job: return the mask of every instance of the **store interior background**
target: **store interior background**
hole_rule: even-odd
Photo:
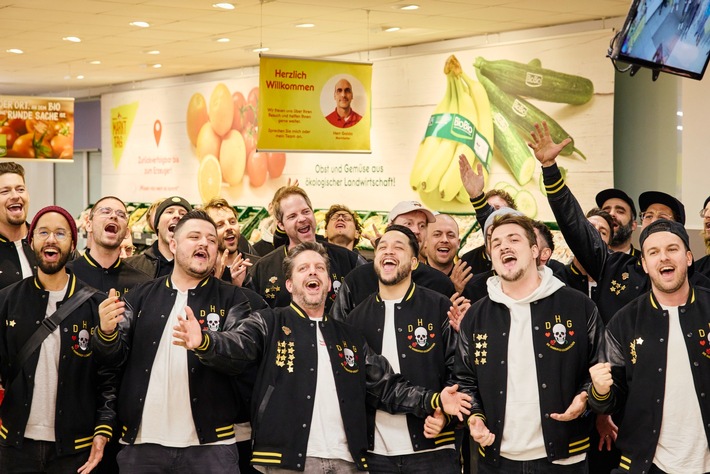
[[[706,183],[707,157],[707,112],[710,108],[707,79],[699,82],[662,73],[657,81],[652,81],[650,71],[643,69],[633,77],[618,72],[615,77],[614,137],[599,136],[599,140],[614,140],[614,185],[635,197],[645,190],[661,190],[677,196],[686,206],[687,224],[696,258],[705,252],[698,232],[703,222],[697,214],[710,191]],[[76,97],[75,114],[75,163],[59,164],[23,162],[31,195],[30,215],[45,205],[59,203],[76,215],[102,195],[101,178],[100,94],[155,86],[214,80],[245,74],[253,74],[258,62],[258,53],[251,53],[252,65],[199,73],[151,79],[143,75],[143,79],[121,84],[80,87],[76,81],[69,84],[60,80],[52,86],[27,84],[24,90],[21,77],[15,82],[11,73],[0,77],[0,94],[15,95],[71,96]],[[527,38],[551,37],[579,32],[622,27],[624,19],[624,13],[611,18],[520,29],[449,39],[441,39],[408,46],[372,47],[378,44],[372,29],[382,27],[370,17],[370,29],[365,32],[371,47],[339,54],[326,54],[328,58],[348,60],[370,60],[376,69],[379,58],[403,57],[476,48],[491,42],[523,41]],[[268,29],[258,25],[263,19],[257,9],[278,8],[279,4],[293,7],[290,3],[277,1],[261,4],[257,1],[250,1],[252,30],[257,30],[255,44],[269,43]],[[306,13],[285,9],[284,16],[292,16],[291,24],[308,17]],[[470,8],[472,3],[503,5],[513,8],[517,2],[494,1],[464,2]],[[617,11],[628,9],[629,2],[609,2]],[[545,8],[562,10],[564,2],[545,2]],[[426,28],[426,16],[421,16],[419,25],[410,23],[409,28]],[[455,2],[417,2],[423,5],[447,4],[452,8],[457,7]],[[273,47],[268,54],[294,54]],[[128,6],[159,2],[126,1]],[[325,55],[314,53],[303,57],[320,57]],[[11,46],[5,38],[2,50]],[[261,206],[267,203],[240,203]],[[363,4],[362,11],[370,2],[355,2]]]

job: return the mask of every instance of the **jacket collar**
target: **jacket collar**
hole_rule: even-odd
[[[213,276],[207,276],[207,277],[200,281],[195,287],[188,290],[188,291],[197,289],[206,286],[212,277]],[[171,274],[165,277],[165,286],[169,289],[176,289],[172,283],[171,276],[173,275]]]
[[[82,257],[93,267],[99,268],[103,268],[90,254],[90,249],[87,248]],[[116,261],[108,268],[113,269],[118,268],[121,264],[121,259],[119,256]]]
[[[653,308],[657,310],[663,310],[661,304],[659,303],[654,295],[653,290],[649,291],[649,296],[650,302]],[[695,302],[695,292],[693,286],[690,286],[690,289],[688,299],[683,307],[691,305]]]
[[[416,288],[416,285],[413,280],[412,280],[409,287],[402,300],[404,303],[404,301],[408,301],[412,298]],[[383,300],[379,292],[379,290],[376,295],[376,301],[378,302],[382,302]]]
[[[75,292],[77,288],[77,283],[78,281],[76,277],[69,269],[65,267],[64,269],[68,275],[69,279],[67,287],[67,291],[62,301],[63,301],[71,297]],[[32,277],[35,287],[41,291],[48,291],[43,286],[38,277],[36,275]]]
[[[289,306],[294,311],[298,314],[298,316],[304,319],[310,319],[306,312],[298,305],[294,302],[292,301]],[[328,320],[328,315],[324,312],[322,319],[324,322]]]

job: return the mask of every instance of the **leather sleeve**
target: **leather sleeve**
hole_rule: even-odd
[[[602,358],[611,364],[613,384],[609,393],[605,395],[598,395],[591,384],[588,390],[588,405],[594,412],[607,414],[617,412],[624,405],[628,391],[628,387],[626,381],[625,358],[622,346],[612,332],[607,328],[604,333]]]
[[[467,394],[471,397],[471,416],[479,416],[485,420],[485,416],[478,386],[478,381],[475,367],[471,364],[470,349],[469,341],[471,340],[471,335],[470,324],[466,324],[467,319],[472,320],[473,316],[469,310],[464,319],[458,335],[453,377],[455,383],[459,385],[458,391]]]
[[[352,297],[352,292],[348,283],[348,278],[344,278],[342,282],[330,311],[330,315],[337,321],[345,322],[348,314],[354,309],[354,305]]]
[[[557,164],[543,169],[544,182],[549,204],[566,242],[585,270],[594,280],[599,281],[605,264],[610,253],[608,247],[601,237],[599,233],[587,219],[579,203],[566,185]]]

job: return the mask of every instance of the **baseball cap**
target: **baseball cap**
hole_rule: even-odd
[[[488,228],[492,225],[496,218],[509,214],[519,216],[524,216],[524,213],[514,209],[507,207],[501,207],[490,214],[484,223],[483,232],[484,239],[486,239],[487,233]]]
[[[645,212],[647,208],[653,204],[660,204],[668,206],[672,210],[674,215],[679,223],[685,225],[685,214],[684,205],[676,198],[668,194],[657,191],[646,191],[639,196],[639,204],[641,213]]]
[[[644,227],[640,235],[639,240],[640,245],[643,251],[643,245],[645,241],[651,234],[659,232],[669,232],[674,234],[681,238],[685,245],[686,249],[690,249],[688,233],[685,228],[681,223],[665,219],[659,219]]]
[[[420,203],[416,201],[402,201],[397,204],[390,212],[388,215],[388,222],[392,223],[394,219],[400,215],[408,213],[414,211],[419,211],[424,213],[427,218],[427,222],[432,223],[436,221],[434,214]]]
[[[629,205],[632,213],[632,218],[635,219],[637,215],[636,207],[633,200],[623,191],[619,189],[615,188],[609,188],[599,192],[595,198],[596,203],[598,208],[602,209],[605,202],[610,199],[615,198],[620,199],[625,202]]]

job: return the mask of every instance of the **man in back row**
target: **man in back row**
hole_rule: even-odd
[[[0,162],[0,289],[31,275],[36,262],[35,255],[27,242],[27,235],[28,225],[26,221],[29,207],[29,194],[26,187],[23,167],[16,162]]]

